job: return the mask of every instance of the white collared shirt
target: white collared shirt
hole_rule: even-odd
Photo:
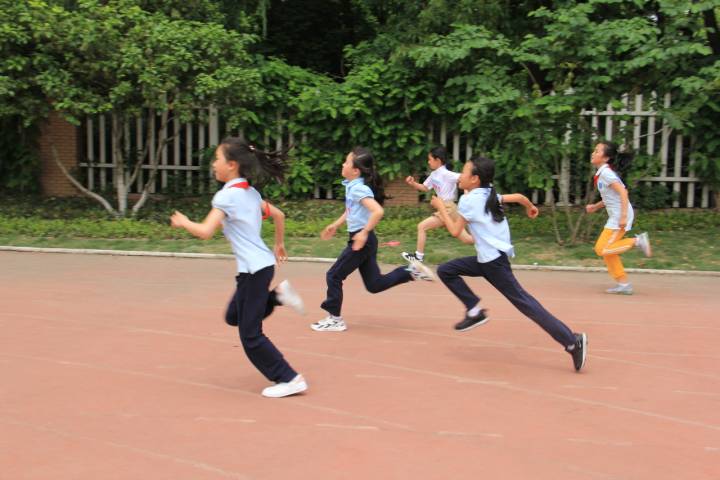
[[[467,221],[470,232],[474,239],[478,263],[485,263],[495,260],[500,256],[500,252],[504,252],[509,257],[514,257],[514,249],[511,243],[509,224],[506,217],[500,222],[495,222],[489,212],[485,212],[485,208],[491,189],[482,187],[478,187],[470,191],[461,197],[458,206],[458,213]],[[498,201],[501,202],[501,198],[498,194]]]
[[[345,200],[347,215],[346,219],[348,232],[353,232],[363,229],[368,222],[370,216],[370,212],[360,201],[365,198],[374,198],[373,193],[369,186],[365,185],[364,180],[361,176],[351,181],[345,180],[341,183],[346,187],[345,196]]]
[[[614,183],[619,183],[625,186],[617,173],[612,170],[608,164],[603,164],[595,174],[597,187],[608,215],[608,220],[604,228],[613,229],[619,229],[619,222],[621,214],[621,207],[622,203],[620,194],[610,186]],[[627,220],[627,224],[624,231],[630,231],[634,218],[634,210],[628,199]]]
[[[275,259],[274,255],[261,238],[262,218],[262,199],[260,195],[253,187],[239,188],[232,186],[247,181],[243,178],[236,178],[226,183],[214,196],[212,202],[212,207],[223,211],[225,215],[223,222],[223,233],[230,243],[236,260],[238,273],[254,273],[262,269],[275,264]]]
[[[447,169],[445,165],[441,165],[440,167],[431,172],[423,184],[426,188],[434,190],[438,197],[445,201],[453,201],[456,199],[457,191],[457,183],[460,176],[460,173],[453,172]]]

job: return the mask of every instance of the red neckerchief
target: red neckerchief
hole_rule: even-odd
[[[246,181],[242,181],[244,182],[239,182],[230,186],[229,188],[237,188],[248,189],[250,186],[248,182]],[[262,217],[263,220],[269,218],[270,214],[270,206],[269,202],[265,201],[264,200],[265,208]]]
[[[597,189],[598,180],[600,172],[600,169],[598,169],[598,170],[594,176],[593,180],[594,182],[594,188]],[[610,164],[604,164],[611,170],[613,170]],[[601,168],[602,170],[602,167]]]

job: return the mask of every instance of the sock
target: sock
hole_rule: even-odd
[[[342,316],[340,316],[330,315],[330,317],[334,320],[342,320]]]
[[[618,286],[622,287],[624,288],[629,286],[631,284],[629,283],[619,283],[618,281]]]
[[[467,312],[468,316],[473,317],[477,316],[481,311],[480,303]]]
[[[421,261],[422,261],[424,257],[424,253],[422,252],[416,251],[415,254],[417,259]]]

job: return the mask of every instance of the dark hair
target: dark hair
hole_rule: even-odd
[[[439,145],[430,149],[429,154],[433,157],[439,160],[444,164],[448,163],[447,162],[447,148],[443,145]]]
[[[497,193],[493,184],[495,166],[494,161],[488,158],[480,156],[475,156],[468,160],[473,164],[472,175],[477,175],[480,179],[480,187],[490,188],[490,193],[485,206],[485,212],[489,212],[495,222],[501,222],[505,217],[504,210],[502,204],[498,199]]]
[[[633,158],[633,152],[619,152],[618,144],[608,141],[600,141],[599,144],[603,145],[605,155],[608,159],[608,163],[613,170],[621,176],[624,176],[628,169]]]
[[[270,178],[282,183],[287,165],[287,150],[269,152],[257,149],[254,145],[250,144],[239,138],[235,137],[227,137],[221,141],[220,145],[227,160],[238,162],[240,174],[244,177],[261,184]]]
[[[383,182],[376,170],[374,157],[369,149],[357,145],[351,152],[353,156],[353,167],[359,169],[366,183],[372,190],[376,201],[382,205],[385,199]]]

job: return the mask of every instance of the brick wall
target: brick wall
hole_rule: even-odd
[[[406,184],[403,178],[397,178],[397,179],[387,182],[385,186],[385,195],[392,198],[387,198],[384,204],[388,206],[399,205],[417,205],[419,202],[419,192]]]
[[[56,112],[52,112],[49,118],[41,128],[41,134],[39,143],[41,164],[41,184],[43,194],[49,196],[74,196],[80,193],[64,175],[55,162],[52,155],[51,142],[55,145],[60,161],[70,173],[76,168],[78,155],[77,146],[77,128],[61,118]]]

